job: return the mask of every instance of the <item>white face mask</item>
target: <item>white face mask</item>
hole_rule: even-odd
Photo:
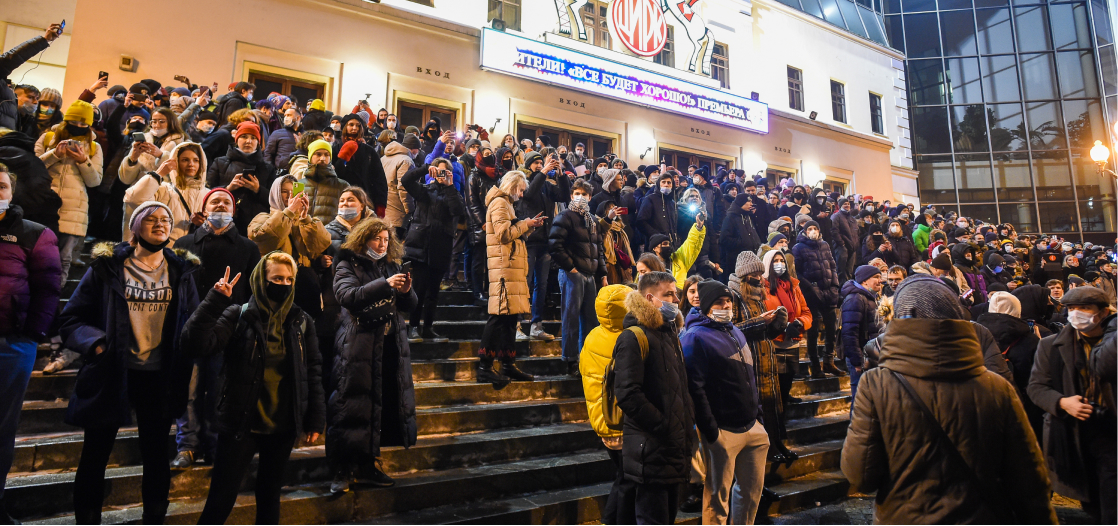
[[[900,232],[900,227],[895,225],[890,228],[890,231],[895,234],[899,234]]]
[[[359,208],[353,208],[345,207],[339,209],[338,215],[347,221],[351,221],[356,218],[357,218],[360,212]]]
[[[0,213],[6,213],[10,206],[10,200],[0,200]]]
[[[231,213],[225,212],[211,212],[208,217],[207,220],[215,229],[220,230],[232,222],[233,218]]]
[[[285,117],[283,121],[283,123],[285,127],[289,127],[293,125],[295,120],[291,117]]]
[[[169,97],[169,101],[172,105],[176,103],[177,101],[181,99],[181,95],[174,94]]]
[[[669,194],[673,191],[671,187],[660,187],[660,190],[662,194]]]
[[[167,134],[168,132],[168,128],[158,129],[153,128],[150,131],[154,138],[155,137],[161,137]]]
[[[331,128],[335,131],[337,132],[341,130],[341,124],[339,123],[333,123],[335,124],[331,124]]]
[[[207,121],[207,122],[197,124],[196,128],[202,133],[207,134],[211,132],[215,126],[215,124],[211,122]]]
[[[732,310],[728,309],[711,309],[711,310],[708,316],[711,320],[721,323],[729,323],[732,318]]]
[[[778,276],[784,274],[786,270],[786,265],[783,263],[773,263],[773,270]]]
[[[817,240],[820,238],[820,234],[816,229],[815,231],[811,231],[807,232],[807,237],[812,240]]]
[[[1098,324],[1097,316],[1093,316],[1079,310],[1069,310],[1068,315],[1068,322],[1077,330],[1083,332],[1089,331],[1095,328]]]
[[[374,260],[379,260],[385,257],[387,253],[387,248],[383,252],[377,253],[371,249],[367,249],[366,254]]]
[[[574,209],[581,208],[585,207],[588,203],[588,199],[584,196],[579,196],[571,197],[570,208]]]

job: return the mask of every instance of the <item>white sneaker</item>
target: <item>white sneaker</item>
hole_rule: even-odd
[[[61,349],[59,352],[55,353],[50,362],[43,369],[43,374],[51,374],[62,371],[64,369],[74,362],[80,356],[78,353],[65,349]]]
[[[524,334],[519,325],[518,323],[516,331],[516,341],[527,341],[530,339],[528,335]]]
[[[530,332],[531,338],[537,340],[552,341],[556,338],[550,334],[545,332],[542,327],[542,323],[536,323],[531,326],[531,330]]]

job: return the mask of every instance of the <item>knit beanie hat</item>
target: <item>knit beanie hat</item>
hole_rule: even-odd
[[[315,99],[310,102],[309,109],[312,110],[325,111],[325,103],[320,99]]]
[[[943,271],[951,271],[952,267],[950,256],[945,252],[941,252],[936,256],[934,257],[931,263],[932,268]]]
[[[602,176],[603,182],[602,186],[603,190],[609,188],[617,177],[620,174],[621,170],[615,169],[608,169],[603,171]]]
[[[647,246],[649,251],[650,251],[665,241],[669,241],[670,237],[664,234],[654,234],[649,238]]]
[[[775,246],[775,244],[782,240],[786,240],[788,238],[779,232],[771,232],[768,236],[767,241],[768,246]]]
[[[410,150],[421,149],[421,143],[418,137],[413,133],[408,132],[404,137],[401,143],[404,147]]]
[[[903,281],[898,287],[894,295],[894,305],[895,319],[915,318],[928,319],[945,319],[968,320],[970,317],[969,313],[961,304],[956,293],[944,282],[933,277],[920,274],[914,274]]]
[[[185,87],[177,87],[170,91],[181,96],[191,96],[191,90]]]
[[[881,270],[872,265],[861,265],[856,268],[854,275],[854,283],[861,284],[873,277],[881,274]]]
[[[709,312],[714,302],[724,297],[733,298],[730,289],[724,284],[716,280],[708,279],[698,283],[697,288],[699,299],[699,308],[701,313],[705,315]]]
[[[218,187],[209,191],[205,196],[203,200],[203,209],[208,202],[211,196],[212,196],[216,193],[225,193],[229,198],[233,204],[233,207],[230,213],[235,214],[236,210],[236,199],[231,192],[227,189],[223,187]]]
[[[989,299],[989,312],[993,313],[1006,314],[1015,317],[1020,318],[1021,314],[1021,305],[1020,300],[1008,292],[998,291],[990,294]]]
[[[751,196],[746,193],[739,193],[735,198],[731,206],[731,210],[741,210],[741,207],[745,205],[746,203],[751,201]]]
[[[369,113],[363,110],[356,112],[356,116],[360,117],[362,123],[368,125],[369,121],[371,117]]]
[[[94,108],[90,103],[79,100],[72,103],[65,113],[63,119],[65,121],[73,121],[82,122],[90,126],[93,124]]]
[[[52,103],[59,107],[62,105],[62,95],[58,90],[51,88],[45,88],[40,92],[39,103]]]
[[[142,93],[146,91],[150,93],[151,91],[149,86],[141,82],[137,82],[129,87],[129,92],[134,94],[138,94]]]
[[[138,206],[133,212],[129,221],[129,229],[134,236],[139,236],[140,227],[144,219],[150,215],[156,210],[160,208],[164,209],[167,213],[168,217],[172,217],[172,213],[169,207],[164,203],[157,201],[145,201]]]
[[[314,155],[315,152],[319,150],[326,150],[331,156],[333,155],[332,148],[331,144],[323,140],[319,139],[320,140],[313,141],[308,147],[308,158]]]
[[[649,165],[644,167],[643,172],[646,178],[651,176],[654,173],[659,171],[659,165]]]
[[[739,278],[743,278],[748,275],[755,272],[760,273],[764,273],[764,265],[758,256],[754,252],[748,251],[742,251],[737,258],[735,268],[735,273]]]
[[[199,122],[208,120],[217,123],[218,119],[217,115],[213,112],[209,111],[202,111],[198,113],[196,121]]]
[[[249,121],[245,121],[238,124],[233,134],[234,140],[247,133],[254,136],[260,141],[261,139],[261,133],[258,125]]]
[[[805,233],[807,229],[811,227],[814,227],[821,230],[819,231],[822,232],[820,227],[818,223],[813,220],[809,220],[802,224],[802,228]]]

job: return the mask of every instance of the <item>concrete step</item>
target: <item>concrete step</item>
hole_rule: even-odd
[[[781,496],[781,500],[771,505],[769,509],[769,515],[780,514],[807,508],[814,507],[819,503],[826,503],[847,497],[851,492],[851,486],[838,468],[824,471],[819,471],[799,476],[769,488]]]
[[[480,340],[486,321],[435,321],[432,328],[437,333],[443,337],[452,340]],[[545,331],[553,335],[559,334],[561,327],[561,323],[557,320],[552,321],[543,321]],[[528,323],[522,323],[521,326],[524,331],[528,331]]]
[[[479,339],[452,339],[448,341],[409,343],[413,364],[422,361],[469,358],[477,358],[480,345]],[[538,340],[517,342],[515,345],[517,352],[518,359],[530,356],[561,356],[561,350],[560,341],[557,339],[552,341],[544,341]]]
[[[850,395],[849,391],[814,394],[800,396],[802,402],[785,405],[785,415],[788,420],[807,418],[849,411],[850,403]]]
[[[796,397],[801,397],[805,395],[826,393],[840,391],[848,391],[850,387],[850,379],[848,375],[843,377],[830,377],[823,379],[815,379],[807,378],[794,380],[792,387],[790,391],[790,395]]]
[[[495,389],[491,384],[463,382],[419,382],[415,384],[415,396],[417,407],[421,408],[453,406],[464,404],[491,404],[495,403],[532,400],[582,398],[582,387],[580,379],[565,376],[541,376],[530,382],[513,382],[501,389]]]
[[[843,439],[846,435],[849,423],[848,413],[840,413],[830,415],[790,420],[786,424],[787,435],[785,443],[791,446],[812,444],[817,442],[838,439]]]

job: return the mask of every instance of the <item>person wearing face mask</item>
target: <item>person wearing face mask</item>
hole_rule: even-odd
[[[138,430],[138,442],[143,465],[143,522],[162,523],[167,512],[171,470],[167,460],[167,437],[172,419],[184,413],[192,364],[179,339],[183,325],[198,306],[198,259],[192,254],[167,248],[172,225],[171,212],[165,204],[153,201],[140,205],[129,220],[133,238],[129,243],[95,245],[92,262],[60,315],[60,332],[66,347],[81,354],[86,364],[78,376],[65,419],[68,424],[84,428],[83,447],[74,484],[74,510],[77,523],[99,524],[105,493],[105,471],[119,428],[133,425],[133,413]]]
[[[89,218],[87,187],[96,187],[101,183],[103,171],[103,150],[93,139],[90,127],[93,122],[93,105],[82,101],[75,101],[66,112],[63,122],[53,127],[35,142],[34,151],[46,167],[52,179],[51,188],[62,200],[62,206],[59,210],[59,248],[62,265],[62,280],[66,279],[75,250],[81,245],[87,232]]]
[[[395,481],[381,470],[382,447],[397,446],[410,447],[416,443],[417,430],[414,389],[409,346],[404,315],[413,309],[417,301],[411,274],[401,272],[402,245],[393,236],[393,227],[378,217],[370,217],[357,224],[339,250],[333,287],[335,295],[342,308],[341,321],[336,338],[341,343],[331,368],[337,376],[329,379],[326,434],[327,458],[335,475],[330,490],[335,494],[347,492],[351,483],[383,487],[395,485]]]
[[[256,88],[254,84],[242,81],[237,83],[230,92],[220,96],[216,102],[217,106],[214,111],[218,118],[218,122],[226,122],[235,111],[252,107],[251,102],[253,98],[253,93]]]
[[[699,257],[706,234],[705,222],[706,220],[705,213],[700,212],[696,217],[695,222],[692,226],[685,241],[676,249],[667,235],[661,234],[656,234],[649,238],[648,243],[649,250],[660,258],[661,263],[667,271],[674,275],[678,281],[684,281],[689,271]],[[636,268],[640,271],[640,260]]]
[[[47,49],[50,45],[61,33],[61,27],[57,24],[52,24],[42,36],[38,36],[17,45],[0,56],[0,78],[6,79],[12,76],[15,70]],[[0,83],[0,128],[15,130],[21,129],[18,125],[20,106],[27,101],[19,99],[8,83]],[[20,105],[16,105],[17,100]]]
[[[966,283],[973,292],[969,299],[975,304],[985,303],[987,298],[986,281],[981,272],[974,247],[966,243],[958,243],[951,247],[950,253],[954,266],[962,275]]]
[[[1092,368],[1092,361],[1101,353],[1113,353],[1113,337],[1108,342],[1109,352],[1103,341],[1107,330],[1113,331],[1114,312],[1103,290],[1093,287],[1078,287],[1065,293],[1059,302],[1068,309],[1068,323],[1057,334],[1043,338],[1038,346],[1027,391],[1030,399],[1045,412],[1045,454],[1056,493],[1079,501],[1096,522],[1108,524],[1118,520],[1116,497],[1118,490],[1115,485],[1117,459],[1115,430],[1116,426],[1114,371]]]
[[[531,265],[525,240],[546,223],[542,214],[528,219],[519,219],[514,203],[523,199],[530,185],[521,171],[510,171],[502,177],[500,185],[491,188],[486,196],[486,218],[485,227],[489,285],[488,310],[489,318],[485,327],[478,352],[480,359],[476,380],[481,383],[491,383],[496,387],[504,387],[510,380],[531,381],[533,377],[519,370],[515,365],[517,332],[519,328],[518,316],[532,312],[528,280]],[[495,359],[502,361],[501,372],[497,373],[493,368]]]
[[[182,130],[177,119],[171,110],[164,108],[159,108],[152,115],[147,128],[143,133],[145,141],[132,141],[118,170],[118,176],[121,182],[127,185],[132,185],[142,176],[156,170],[166,161],[171,158],[171,152],[186,140],[186,135]],[[126,207],[125,216],[130,215],[131,209]]]
[[[836,322],[835,308],[841,299],[837,268],[828,243],[823,241],[818,222],[808,220],[805,224],[792,250],[796,261],[796,268],[803,294],[812,313],[813,323],[807,334],[811,374],[813,378],[824,378],[826,374],[843,377],[846,373],[834,365],[834,353]],[[818,342],[819,325],[823,327],[825,340],[823,353],[819,353]]]
[[[263,153],[259,150],[260,136],[260,128],[248,119],[237,125],[231,137],[235,142],[227,148],[226,154],[213,160],[207,170],[207,186],[211,188],[224,187],[231,191],[236,198],[237,208],[234,219],[239,231],[250,233],[249,224],[259,215],[268,211],[268,191],[274,180],[275,167],[263,159]]]
[[[313,444],[325,427],[326,409],[321,377],[322,361],[312,318],[293,303],[296,266],[290,255],[278,251],[266,254],[252,270],[248,278],[227,268],[186,323],[182,332],[183,346],[196,358],[221,357],[225,364],[221,383],[229,387],[221,392],[214,421],[219,435],[208,496],[199,521],[208,524],[223,524],[234,507],[238,493],[255,454],[260,453],[255,481],[256,523],[261,524],[277,523],[280,517],[280,490],[283,484],[283,472],[293,448],[300,443]],[[241,305],[232,300],[233,288],[242,280],[248,281],[253,296]]]
[[[297,109],[289,108],[283,115],[282,120],[276,123],[283,125],[274,130],[268,137],[265,153],[265,159],[275,166],[286,166],[296,150],[297,139],[296,134],[301,131],[301,117]]]
[[[299,181],[305,188],[304,192],[311,197],[311,208],[310,215],[324,224],[333,220],[338,214],[338,200],[342,191],[350,185],[338,177],[331,162],[332,156],[332,149],[330,144],[322,140],[318,140],[308,145],[308,166],[302,173],[302,177]],[[326,264],[323,268],[330,266]]]
[[[742,193],[737,196],[728,208],[722,223],[720,244],[722,261],[736,260],[737,256],[743,251],[756,252],[762,245],[761,239],[757,235],[755,226],[754,203],[748,194]],[[728,274],[732,269],[725,269]]]
[[[524,241],[526,245],[528,265],[528,282],[532,291],[531,297],[530,336],[537,339],[550,340],[555,338],[543,330],[543,312],[548,292],[548,282],[552,260],[548,246],[548,235],[559,203],[567,203],[571,200],[570,178],[563,169],[562,162],[555,153],[550,153],[546,158],[539,152],[532,151],[525,155],[525,166],[528,171],[528,188],[515,206],[520,217],[540,217],[543,221],[542,228],[530,231]],[[526,335],[522,332],[516,336],[522,340],[527,339]]]
[[[61,93],[57,90],[52,88],[44,88],[41,93],[36,114],[36,133],[43,134],[61,122],[63,118],[60,114],[62,99]]]
[[[486,220],[486,197],[491,189],[497,186],[501,178],[506,171],[498,160],[504,156],[511,157],[511,153],[504,147],[496,149],[496,155],[491,148],[482,148],[475,157],[475,167],[470,173],[467,183],[466,201],[467,215],[467,227],[470,233],[468,241],[470,245],[468,265],[470,269],[470,282],[475,304],[482,306],[489,305],[485,296],[487,292],[486,249],[486,237],[484,227]]]
[[[464,170],[463,166],[459,161],[459,157],[455,155],[456,147],[462,144],[455,138],[455,134],[453,130],[446,130],[439,138],[435,144],[433,150],[425,156],[424,163],[430,165],[436,158],[442,158],[446,160],[452,165],[453,185],[457,191],[461,193],[464,186]],[[428,184],[434,182],[434,178],[429,177],[423,183]]]
[[[795,217],[797,215],[803,213],[803,208],[807,203],[807,198],[806,193],[802,187],[798,186],[794,188],[789,201],[780,207],[778,211],[779,216]]]
[[[662,177],[657,180],[655,188],[641,200],[640,207],[636,219],[636,224],[644,239],[650,240],[654,235],[668,236],[673,248],[679,246],[680,241],[677,228],[678,218],[678,212],[674,194],[675,185],[672,177]]]
[[[851,377],[850,384],[853,399],[856,395],[858,382],[864,370],[863,358],[861,350],[869,340],[875,339],[885,327],[878,313],[878,301],[883,283],[881,270],[871,265],[862,265],[857,268],[852,279],[847,281],[842,288],[843,300],[841,310],[841,336],[843,348],[853,350],[844,354]]]
[[[674,524],[680,485],[689,480],[695,424],[695,408],[688,387],[688,377],[678,333],[685,321],[676,305],[678,301],[676,280],[670,273],[653,271],[640,276],[636,291],[630,291],[625,300],[626,313],[613,353],[617,405],[625,415],[622,434],[621,493],[633,495],[636,524]]]
[[[988,251],[983,258],[983,265],[980,271],[987,286],[997,283],[1006,284],[1012,280],[1012,275],[1006,271],[1005,264],[1005,258],[999,254],[993,251]]]
[[[885,239],[891,248],[892,260],[886,262],[891,265],[893,264],[908,268],[913,264],[921,260],[911,235],[905,233],[904,227],[898,220],[890,220],[887,225],[885,235]]]
[[[301,123],[304,130],[321,130],[330,126],[332,113],[327,113],[325,103],[320,99],[314,99],[309,102],[307,112],[303,115]]]
[[[382,160],[372,145],[366,143],[363,139],[365,135],[365,124],[360,116],[350,113],[340,120],[341,128],[337,133],[333,150],[334,156],[334,166],[339,178],[352,184],[362,187],[368,195],[379,217],[386,217],[386,208],[390,192],[387,176]]]
[[[30,136],[38,136],[36,123],[37,119],[38,102],[41,92],[34,86],[27,84],[21,84],[13,87],[14,100],[9,98],[9,104],[0,104],[0,115],[7,113],[7,108],[2,107],[13,103],[17,104],[15,123],[10,129],[22,132]],[[9,89],[5,84],[0,90]]]
[[[760,409],[764,395],[760,393],[763,381],[758,377],[757,368],[762,367],[753,356],[757,352],[740,329],[732,323],[734,296],[726,285],[711,279],[698,283],[699,306],[687,315],[687,328],[679,338],[686,369],[687,388],[692,402],[695,423],[699,429],[706,455],[703,524],[750,524],[756,513],[761,499],[769,440],[765,428],[772,425]],[[731,518],[730,495],[736,480],[737,487],[735,504]]]
[[[800,403],[801,399],[790,395],[794,376],[798,369],[800,342],[804,339],[805,331],[812,326],[811,312],[800,289],[800,282],[792,273],[791,254],[778,248],[766,250],[762,248],[762,262],[765,268],[762,285],[765,290],[765,310],[770,311],[783,306],[788,313],[788,325],[784,333],[771,339],[775,348],[777,377],[779,382],[781,405],[775,406],[782,415],[785,406],[792,403]],[[784,429],[783,418],[774,421]]]
[[[606,283],[610,285],[633,283],[632,267],[636,258],[632,251],[630,242],[621,216],[617,214],[617,206],[611,201],[601,202],[596,210],[599,231],[603,233],[603,256],[605,261]]]
[[[860,246],[858,242],[858,227],[853,202],[845,198],[840,198],[837,202],[837,209],[830,217],[834,232],[834,255],[839,271],[839,281],[845,281],[851,277],[859,259],[860,253]]]
[[[164,203],[172,212],[173,225],[169,236],[173,242],[204,223],[205,217],[202,213],[204,196],[210,191],[205,186],[206,161],[204,152],[198,144],[190,142],[183,142],[167,154],[167,158],[154,170],[150,171],[127,190],[124,205],[126,213],[130,213],[140,203],[154,200]],[[125,230],[124,239],[129,238],[130,232]]]
[[[431,117],[423,127],[422,132],[417,134],[422,144],[421,149],[426,153],[434,152],[438,151],[436,145],[444,133],[441,121],[435,117]]]

